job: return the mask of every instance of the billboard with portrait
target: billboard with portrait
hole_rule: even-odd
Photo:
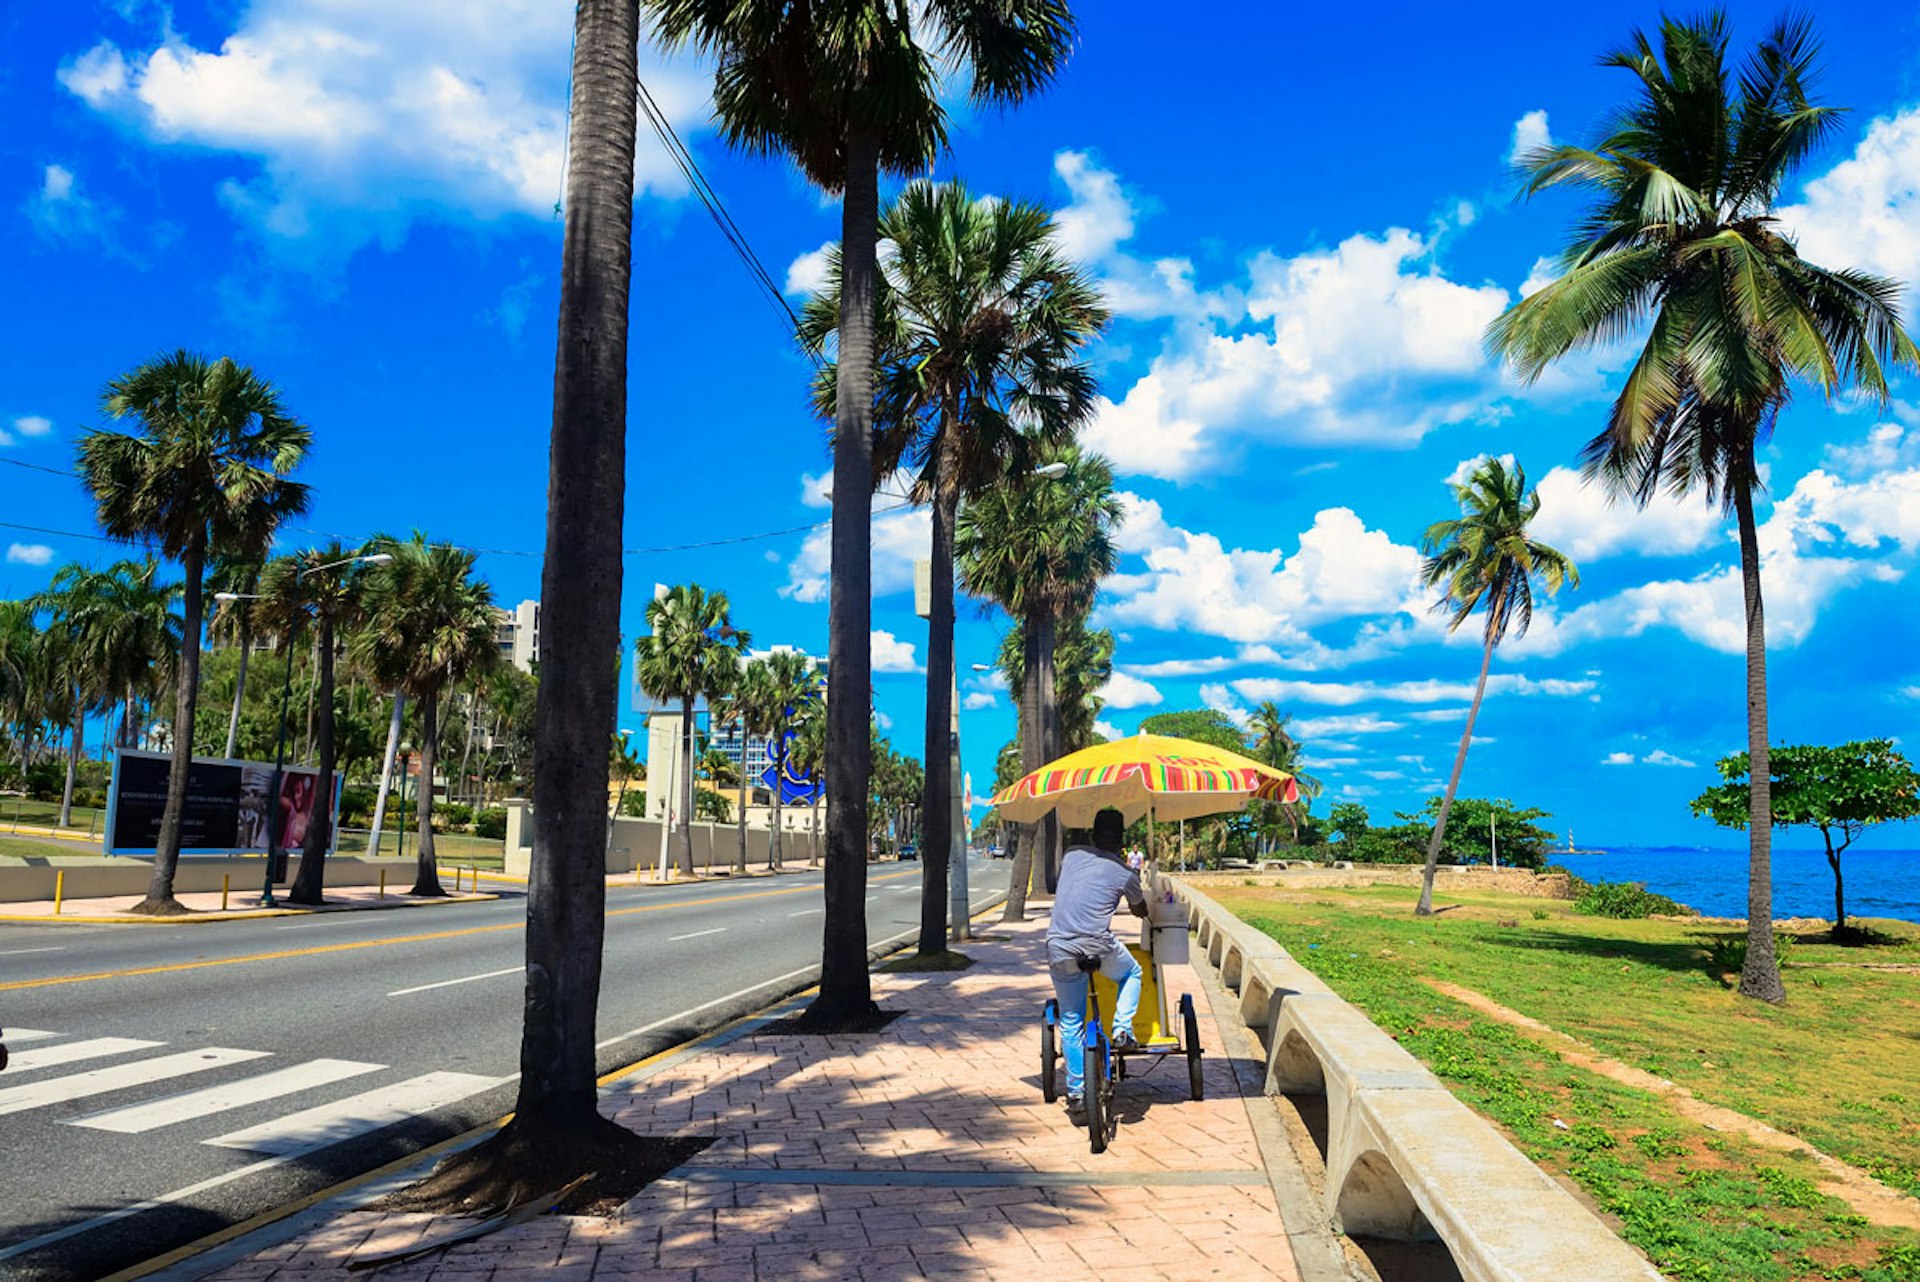
[[[181,836],[182,855],[267,852],[274,774],[272,763],[194,757],[190,767]],[[167,796],[170,755],[123,748],[117,750],[109,797],[104,851],[110,855],[148,855],[154,853]],[[282,769],[278,804],[282,849],[299,850],[315,817],[319,772],[311,767],[287,766]],[[341,778],[336,773],[332,813],[337,815]]]

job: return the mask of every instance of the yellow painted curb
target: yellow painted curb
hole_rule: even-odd
[[[456,903],[490,902],[501,897],[496,894],[481,893],[420,899],[415,901],[320,909],[300,908],[262,908],[221,912],[194,912],[172,917],[158,917],[127,915],[91,916],[69,914],[45,915],[0,914],[0,923],[10,924],[172,926],[205,925],[229,921],[295,916],[307,916],[423,908]]]

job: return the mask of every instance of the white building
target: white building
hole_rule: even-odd
[[[537,600],[525,600],[512,610],[496,607],[498,622],[496,635],[501,658],[523,672],[531,672],[538,653],[539,619],[540,606]]]

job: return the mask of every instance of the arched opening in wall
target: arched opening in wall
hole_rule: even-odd
[[[1370,1149],[1353,1163],[1342,1184],[1335,1207],[1347,1239],[1363,1255],[1380,1282],[1463,1282],[1459,1268],[1414,1200],[1404,1181],[1383,1154]]]
[[[1279,1045],[1269,1058],[1268,1091],[1285,1100],[1293,1109],[1310,1137],[1324,1165],[1329,1151],[1330,1120],[1323,1072],[1319,1060],[1298,1032],[1288,1027]]]

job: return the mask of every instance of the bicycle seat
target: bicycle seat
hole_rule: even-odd
[[[1102,962],[1102,958],[1081,956],[1077,960],[1078,969],[1083,972],[1094,973],[1100,969]]]

